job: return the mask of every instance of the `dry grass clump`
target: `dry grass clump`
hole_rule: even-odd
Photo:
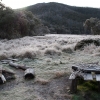
[[[100,46],[98,46],[95,51],[96,53],[100,53]]]
[[[36,54],[33,52],[26,51],[26,52],[23,53],[25,54],[19,55],[23,58],[30,58],[31,59],[36,57]]]
[[[47,62],[51,62],[52,60],[52,58],[48,58],[44,60]]]
[[[85,46],[83,50],[84,54],[85,53],[93,54],[93,56],[100,56],[100,46],[96,46],[95,44],[90,44],[92,45]]]
[[[40,50],[39,50],[36,48],[27,47],[23,48],[23,47],[16,50],[12,50],[9,52],[13,51],[12,52],[10,56],[14,56],[20,58],[18,57],[23,58],[28,58],[33,59],[37,57],[38,55],[42,55],[41,54]]]
[[[0,60],[2,60],[7,59],[7,55],[3,53],[1,54],[0,55]]]
[[[54,48],[47,48],[46,50],[45,48],[44,54],[49,55],[61,55],[61,51],[59,51]]]
[[[35,81],[35,83],[38,83],[42,85],[45,85],[49,83],[49,80],[44,79],[40,78],[37,78]]]
[[[60,44],[56,43],[53,43],[49,46],[56,49],[59,50],[60,50],[62,46]]]
[[[65,40],[61,40],[57,42],[61,45],[65,45],[69,42]]]
[[[68,47],[62,47],[62,52],[67,53],[73,53],[73,52],[72,48]]]
[[[54,75],[53,79],[59,78],[64,76],[68,74],[67,72],[63,71],[57,71],[53,73]]]
[[[95,51],[97,47],[96,45],[92,44],[89,45],[84,47],[83,52],[90,53],[88,54],[93,54]]]
[[[100,56],[100,53],[96,53],[91,56]]]

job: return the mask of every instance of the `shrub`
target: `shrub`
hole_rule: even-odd
[[[80,49],[81,51],[84,47],[85,46],[92,44],[97,45],[95,46],[100,46],[100,40],[98,39],[85,39],[80,41],[76,44],[76,45],[74,49],[76,50]]]

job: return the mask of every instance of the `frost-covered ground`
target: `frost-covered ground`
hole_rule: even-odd
[[[22,57],[26,55],[25,54],[28,52],[32,53],[29,55],[32,55],[34,57],[40,55],[38,56],[43,55],[44,55],[44,54],[48,49],[53,50],[59,53],[61,53],[64,48],[66,48],[71,47],[73,50],[73,46],[75,46],[75,44],[79,41],[83,39],[90,38],[99,38],[100,36],[93,36],[77,35],[58,35],[54,34],[54,35],[49,34],[51,35],[41,36],[29,37],[19,38],[21,39],[7,40],[5,39],[0,41],[0,59],[5,59],[7,56],[7,58],[10,57],[20,57],[18,56]]]
[[[0,63],[4,68],[8,68],[16,72],[17,78],[16,76],[16,80],[5,83],[7,84],[0,85],[0,100],[71,100],[72,95],[68,94],[70,83],[68,79],[69,75],[71,71],[71,66],[75,64],[84,63],[96,63],[96,62],[100,63],[100,47],[95,46],[94,44],[84,47],[84,50],[76,50],[75,52],[74,48],[77,42],[81,40],[86,39],[92,38],[92,39],[96,38],[100,38],[100,36],[84,35],[66,35],[48,34],[50,35],[28,37],[28,36],[18,39],[9,40],[3,39],[5,40],[0,40],[0,59],[15,58],[19,60],[15,63],[24,64],[34,68],[36,75],[36,79],[34,80],[27,81],[23,79],[24,72],[21,70],[15,69],[10,67],[6,64],[4,64]]]

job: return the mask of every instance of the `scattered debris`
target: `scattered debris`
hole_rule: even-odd
[[[25,70],[28,68],[24,65],[20,65],[11,61],[10,60],[9,64],[12,68],[13,67]]]
[[[25,70],[25,74],[24,75],[25,79],[31,79],[35,78],[35,73],[33,68],[29,68]]]
[[[7,69],[2,69],[2,67],[0,67],[0,84],[4,83],[9,80],[17,78],[15,77],[15,73],[11,71],[5,70]]]

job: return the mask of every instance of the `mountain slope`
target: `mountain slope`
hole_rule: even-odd
[[[73,6],[66,5],[58,3],[50,2],[52,3],[40,3],[35,5],[29,6],[25,8],[22,9],[25,10],[32,11],[32,13],[33,13],[39,18],[40,18],[43,23],[44,24],[48,26],[52,33],[55,32],[59,34],[60,32],[60,34],[63,33],[61,34],[65,33],[78,34],[84,34],[83,22],[87,19],[91,17],[95,17],[100,18],[100,9],[92,8],[77,7]]]

